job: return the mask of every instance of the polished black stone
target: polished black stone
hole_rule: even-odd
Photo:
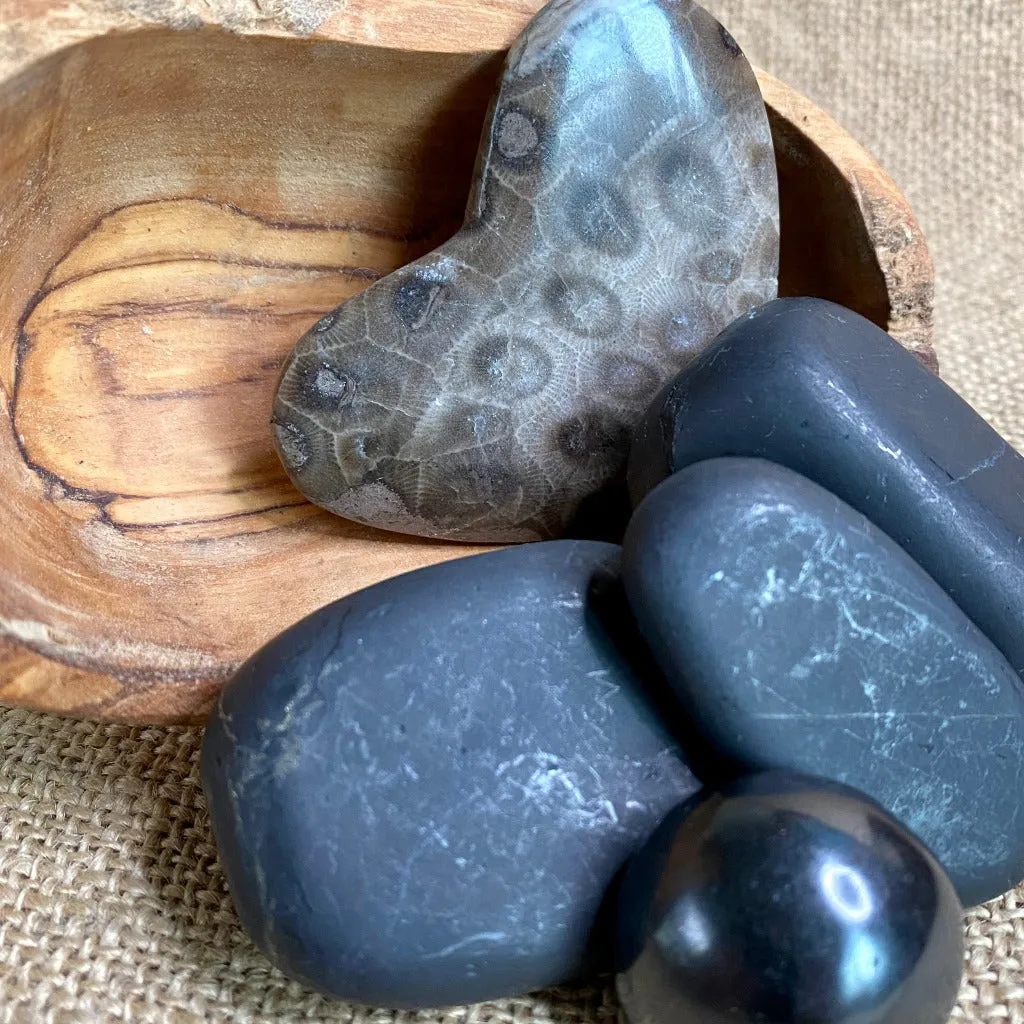
[[[782,768],[833,778],[867,792],[927,842],[955,883],[962,903],[972,906],[1004,893],[1024,877],[1024,686],[1003,656],[931,578],[889,537],[839,499],[793,471],[759,459],[729,458],[700,462],[669,477],[647,496],[635,512],[624,541],[623,576],[637,624],[697,727],[725,760],[747,771]]]
[[[957,394],[878,327],[852,311],[821,299],[775,299],[728,326],[706,353],[659,394],[634,440],[628,472],[634,504],[667,474],[704,459],[730,455],[765,457],[804,474],[852,505],[904,547],[996,644],[1019,674],[1024,672],[1024,459]]]
[[[875,804],[854,791],[806,777],[770,774],[750,776],[674,811],[628,868],[621,888],[619,995],[633,1024],[946,1024],[955,1000],[963,965],[962,912],[951,884],[927,849]]]
[[[209,722],[202,751],[202,772],[220,857],[239,915],[254,941],[286,974],[341,998],[382,1006],[431,1007],[515,994],[591,975],[609,966],[613,920],[601,916],[608,883],[671,807],[698,787],[634,666],[619,653],[620,626],[628,616],[617,575],[619,548],[609,544],[561,541],[513,548],[448,562],[388,580],[326,607],[292,627],[251,658],[228,684]]]

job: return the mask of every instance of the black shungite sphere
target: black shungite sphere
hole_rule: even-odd
[[[719,791],[699,795],[672,812],[624,872],[620,893],[619,996],[632,1024],[946,1024],[955,1000],[963,966],[962,911],[949,878],[925,846],[875,803],[847,786],[780,772],[745,777]]]

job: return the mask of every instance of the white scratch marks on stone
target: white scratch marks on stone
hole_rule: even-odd
[[[846,393],[844,389],[837,384],[833,380],[829,379],[825,382],[829,389],[834,391],[845,400],[851,409],[856,409],[857,406],[853,399]]]
[[[835,721],[854,720],[878,721],[909,720],[941,721],[942,726],[949,726],[950,716],[928,711],[916,712],[888,710],[880,712],[872,711],[826,713],[818,712],[810,713],[805,711],[800,713],[780,712],[758,712],[755,717],[760,720],[773,720],[777,721],[796,720],[811,717],[815,720],[831,720]],[[1011,713],[966,713],[954,715],[952,720],[959,721],[977,720],[982,721],[1018,721],[1018,715]]]
[[[1009,452],[1009,445],[1003,440],[999,449],[990,456],[960,476],[951,481],[951,485],[961,483],[971,478],[977,473],[994,467],[997,462]]]
[[[485,942],[495,943],[504,941],[507,937],[506,932],[479,932],[451,944],[433,953],[423,955],[422,959],[429,960],[444,958],[450,955],[476,943]]]
[[[723,582],[725,578],[725,574],[722,570],[718,570],[709,576],[701,588],[702,593],[707,591],[712,585]]]
[[[768,607],[782,599],[786,591],[786,587],[783,580],[779,579],[775,567],[771,566],[766,569],[765,583],[758,597],[758,602],[762,608]]]

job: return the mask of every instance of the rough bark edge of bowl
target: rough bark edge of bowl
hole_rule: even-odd
[[[803,94],[758,68],[757,76],[766,105],[803,135],[813,141],[841,174],[846,182],[865,222],[877,262],[885,280],[890,304],[888,332],[934,370],[939,369],[934,347],[934,266],[923,234],[908,201],[894,181],[865,147],[829,115]]]

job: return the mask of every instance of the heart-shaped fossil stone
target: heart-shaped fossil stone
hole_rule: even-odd
[[[533,19],[511,49],[485,126],[464,226],[448,243],[376,283],[320,320],[300,341],[283,369],[272,413],[278,452],[293,481],[311,501],[349,519],[406,533],[482,542],[527,541],[563,534],[582,504],[621,482],[632,429],[658,390],[734,317],[776,296],[779,222],[776,170],[767,115],[753,71],[734,40],[712,16],[689,0],[554,0]]]

